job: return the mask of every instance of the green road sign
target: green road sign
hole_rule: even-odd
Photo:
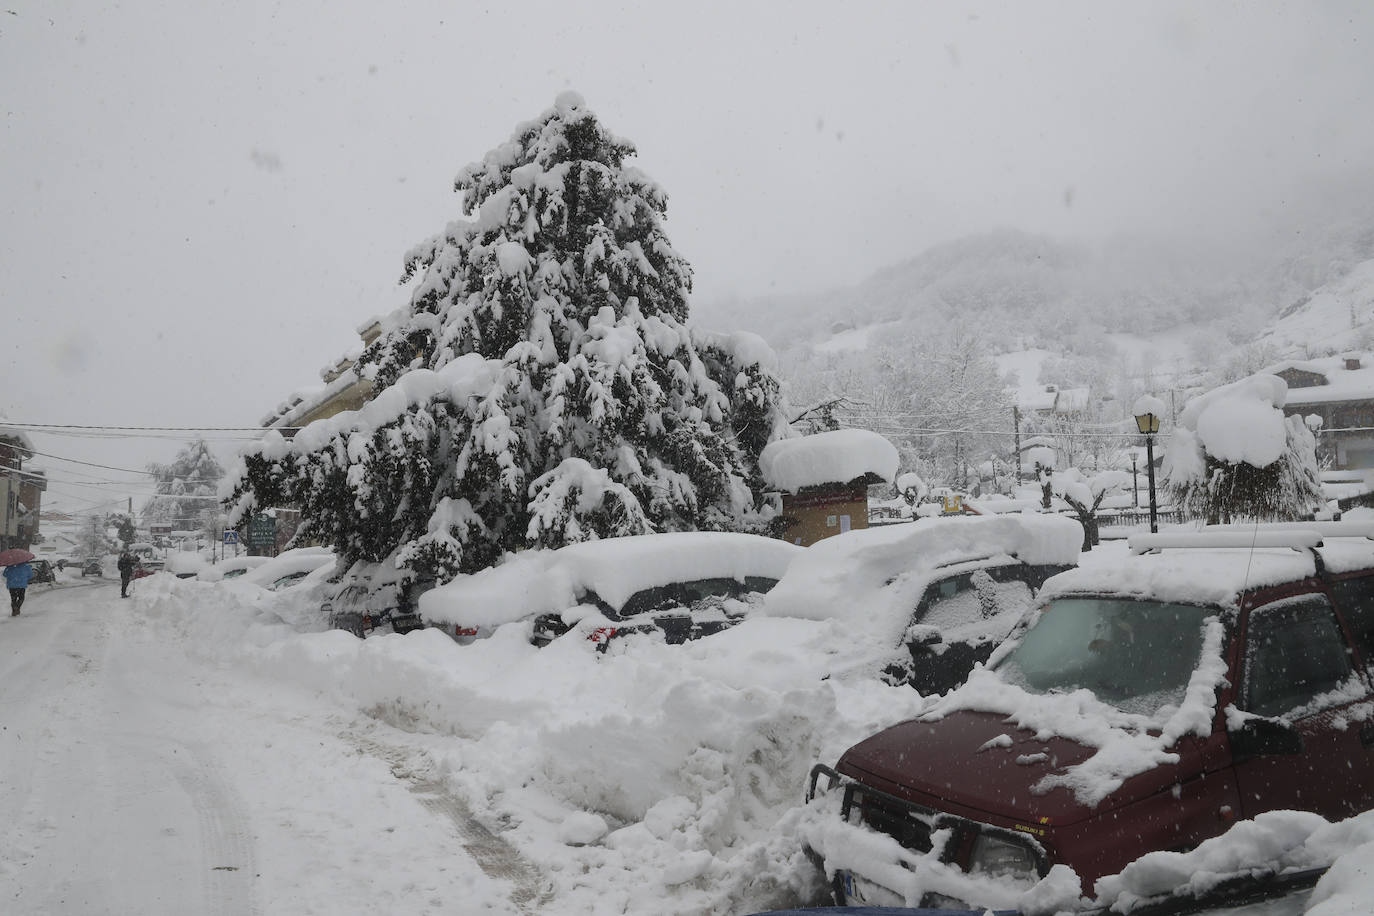
[[[270,516],[261,514],[250,519],[247,525],[245,536],[245,543],[250,547],[269,547],[275,544],[276,534],[276,519]]]

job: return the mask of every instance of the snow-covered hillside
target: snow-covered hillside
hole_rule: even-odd
[[[831,362],[864,361],[860,354],[885,340],[938,337],[959,326],[977,334],[994,354],[1039,349],[1071,359],[1077,356],[1116,357],[1103,351],[1103,340],[1112,341],[1124,358],[1144,357],[1153,372],[1184,388],[1202,369],[1230,377],[1279,358],[1308,358],[1370,342],[1374,319],[1374,201],[1358,187],[1344,187],[1341,195],[1320,187],[1266,224],[1226,239],[1202,242],[1188,237],[1186,226],[1172,239],[1123,236],[1091,245],[1013,230],[988,232],[939,244],[849,286],[797,295],[693,305],[693,320],[720,327],[753,330],[763,335],[786,361],[819,357]]]
[[[1374,259],[1362,262],[1340,279],[1327,283],[1283,310],[1275,321],[1257,337],[1257,344],[1271,346],[1280,358],[1309,358],[1347,349],[1365,349],[1374,339]]]

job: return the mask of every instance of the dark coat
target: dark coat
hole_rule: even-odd
[[[131,575],[134,570],[137,561],[133,555],[126,553],[121,555],[117,563],[118,569],[122,576],[126,576]]]

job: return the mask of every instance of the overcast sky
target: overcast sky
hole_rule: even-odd
[[[695,268],[697,301],[835,287],[963,233],[1006,226],[1082,238],[1138,228],[1186,235],[1222,232],[1281,202],[1297,180],[1374,162],[1374,3],[1343,3],[738,3],[545,3],[133,0],[5,0],[0,5],[0,288],[4,318],[0,411],[23,423],[248,427],[356,344],[359,324],[406,301],[396,282],[405,250],[460,215],[452,177],[572,87],[613,131],[638,144],[638,164],[669,193],[669,235]],[[33,436],[40,451],[128,468],[173,457],[182,437],[162,441]],[[95,479],[127,476],[43,458],[58,491],[92,501],[105,497]]]

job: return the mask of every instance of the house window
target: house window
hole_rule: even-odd
[[[1374,427],[1374,405],[1368,404],[1359,404],[1341,407],[1334,412],[1333,419],[1333,426],[1337,429],[1359,428]]]

